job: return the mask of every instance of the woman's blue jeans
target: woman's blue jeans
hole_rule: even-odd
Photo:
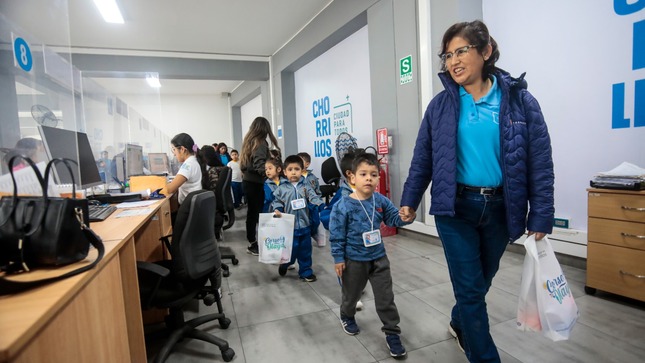
[[[453,326],[461,331],[465,352],[470,362],[500,362],[500,358],[490,333],[485,297],[490,287],[494,276],[499,268],[499,262],[509,241],[503,195],[483,195],[462,190],[457,196],[455,206],[455,217],[435,216],[436,225],[443,245],[457,305],[453,307],[451,317]]]

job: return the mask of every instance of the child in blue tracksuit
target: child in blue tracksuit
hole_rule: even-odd
[[[391,356],[401,358],[407,355],[399,336],[401,331],[398,325],[400,320],[397,308],[395,304],[389,263],[379,230],[382,221],[389,226],[402,226],[410,223],[402,220],[397,209],[389,199],[379,193],[374,193],[379,177],[379,162],[374,154],[360,154],[354,159],[352,180],[355,187],[354,193],[342,198],[332,209],[330,224],[331,253],[334,259],[336,273],[342,281],[342,300],[340,310],[340,319],[343,330],[350,335],[357,335],[360,331],[355,319],[356,305],[367,282],[371,284],[375,299],[376,311],[383,325],[382,330],[386,335],[386,340]]]
[[[298,261],[299,273],[300,278],[305,281],[310,282],[318,280],[312,270],[312,252],[309,204],[314,205],[319,208],[323,205],[323,201],[315,192],[311,185],[305,182],[302,172],[304,168],[303,160],[297,155],[291,155],[285,159],[283,171],[288,181],[280,184],[273,193],[274,199],[270,209],[274,211],[276,217],[280,217],[282,213],[294,214],[295,218],[293,245],[290,263],[281,264],[278,271],[281,277],[285,275],[289,266]],[[318,209],[314,209],[314,213],[318,213]]]
[[[265,164],[265,171],[267,178],[264,185],[264,203],[262,213],[270,213],[271,209],[271,205],[274,199],[273,193],[281,183],[288,181],[283,177],[281,162],[277,159],[272,159],[267,160]]]

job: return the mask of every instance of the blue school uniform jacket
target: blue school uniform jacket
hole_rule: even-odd
[[[272,179],[266,179],[264,185],[264,201],[262,213],[269,213],[274,211],[270,209],[274,198],[273,193],[278,186]],[[279,180],[279,184],[283,183],[288,182],[286,178],[280,176]]]
[[[295,215],[294,230],[306,229],[306,233],[310,233],[310,222],[309,209],[307,203],[312,204],[320,208],[324,206],[324,202],[308,183],[304,182],[306,178],[302,177],[295,187],[287,180],[280,184],[273,193],[274,199],[271,205],[271,211],[278,210],[281,212]],[[291,202],[300,198],[305,199],[305,205],[303,209],[293,210]],[[301,232],[296,231],[296,235]]]

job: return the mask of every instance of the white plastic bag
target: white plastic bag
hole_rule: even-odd
[[[547,237],[537,242],[533,235],[527,238],[524,244],[527,252],[525,256],[517,315],[517,327],[523,331],[541,331],[544,336],[554,341],[567,340],[579,315],[579,311],[573,297],[568,284]]]
[[[317,231],[317,233],[313,236],[311,237],[316,241],[316,245],[319,247],[323,247],[327,245],[327,242],[329,238],[329,232],[323,227],[322,223],[318,226]]]
[[[259,262],[270,264],[290,262],[293,243],[294,223],[295,220],[294,215],[283,213],[280,218],[274,218],[274,213],[259,213],[258,237],[259,257]]]

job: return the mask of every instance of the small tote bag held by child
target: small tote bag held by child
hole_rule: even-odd
[[[544,336],[554,341],[567,340],[579,316],[579,311],[575,302],[568,284],[547,237],[537,242],[533,235],[527,238],[524,244],[526,251],[522,276],[517,314],[517,327],[523,331],[541,331]]]
[[[280,264],[290,262],[293,243],[293,238],[295,218],[293,214],[282,213],[280,218],[274,217],[274,213],[260,213],[259,218],[258,234],[259,262],[270,264]]]

